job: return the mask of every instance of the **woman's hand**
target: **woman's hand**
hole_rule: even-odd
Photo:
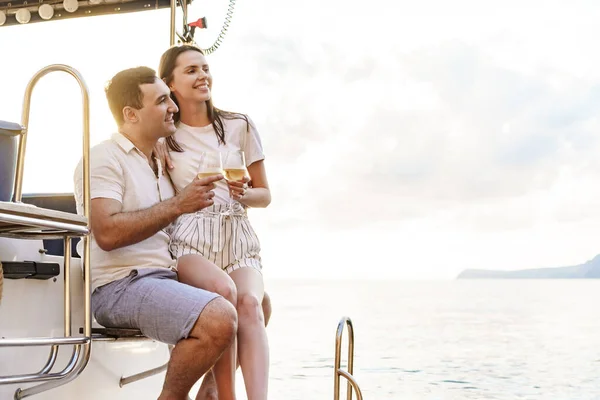
[[[236,181],[227,181],[228,186],[230,195],[234,200],[241,201],[247,193],[249,187],[248,183],[251,179],[245,175],[242,180]]]
[[[255,208],[265,208],[271,203],[271,196],[268,184],[263,159],[250,164],[247,168],[247,174],[248,178],[237,184],[239,191],[243,184],[247,184],[250,188],[246,190],[241,197],[233,197],[241,203],[248,207]],[[232,186],[230,183],[230,193],[232,190]]]
[[[170,170],[174,168],[174,167],[170,158],[168,148],[166,144],[158,141],[153,150],[153,155],[162,163],[160,164],[164,166],[163,171],[163,175],[167,169]]]

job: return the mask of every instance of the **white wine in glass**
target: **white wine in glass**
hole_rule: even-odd
[[[220,152],[202,152],[200,155],[200,163],[199,163],[197,175],[200,179],[216,175],[223,174],[224,176],[224,172],[222,166],[222,157]],[[199,213],[204,217],[208,217],[210,216],[205,207]]]
[[[200,155],[200,162],[198,168],[198,178],[204,178],[220,174],[224,174],[221,153],[219,152],[202,152]]]
[[[243,179],[247,174],[245,162],[245,156],[243,151],[231,151],[226,153],[223,163],[223,167],[225,174],[226,179],[230,181],[239,181]]]
[[[243,151],[230,151],[225,153],[223,163],[223,168],[225,175],[226,180],[231,181],[241,181],[247,174],[246,168],[245,155]],[[227,213],[233,213],[233,200],[230,196]]]
[[[223,170],[215,168],[210,170],[205,170],[197,174],[199,179],[205,178],[216,175],[221,174],[223,174]]]
[[[246,172],[245,168],[227,168],[225,169],[224,170],[226,179],[230,181],[239,181],[241,180],[246,176]]]

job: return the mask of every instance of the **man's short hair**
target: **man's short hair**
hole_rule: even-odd
[[[109,106],[114,118],[120,127],[124,122],[123,109],[127,106],[140,110],[143,106],[143,94],[139,85],[154,83],[158,78],[155,71],[148,67],[137,67],[124,70],[117,73],[106,85],[105,91]]]

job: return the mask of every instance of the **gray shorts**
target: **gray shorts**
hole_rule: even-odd
[[[146,336],[164,343],[175,344],[180,340],[188,337],[191,330],[205,306],[220,295],[180,283],[177,279],[177,273],[167,268],[144,268],[130,272],[129,276],[97,288],[92,295],[92,310],[97,322],[105,327],[138,329]]]

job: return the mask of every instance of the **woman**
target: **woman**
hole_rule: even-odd
[[[238,342],[239,360],[244,379],[248,400],[267,400],[269,357],[268,344],[261,305],[264,294],[259,240],[247,219],[246,207],[267,207],[271,200],[264,164],[264,156],[260,138],[252,121],[246,115],[222,111],[214,107],[211,100],[212,78],[208,64],[201,50],[194,46],[182,45],[170,48],[161,57],[159,75],[171,89],[172,97],[179,107],[178,128],[175,134],[167,139],[171,161],[174,167],[170,174],[176,189],[180,190],[196,177],[202,152],[211,151],[220,152],[245,151],[247,176],[238,181],[220,180],[214,190],[214,205],[205,210],[210,216],[201,213],[183,215],[173,226],[170,249],[174,257],[178,258],[178,270],[181,280],[192,285],[215,291],[225,296],[238,308]],[[222,392],[217,378],[219,397]],[[233,350],[227,357],[235,357]]]

